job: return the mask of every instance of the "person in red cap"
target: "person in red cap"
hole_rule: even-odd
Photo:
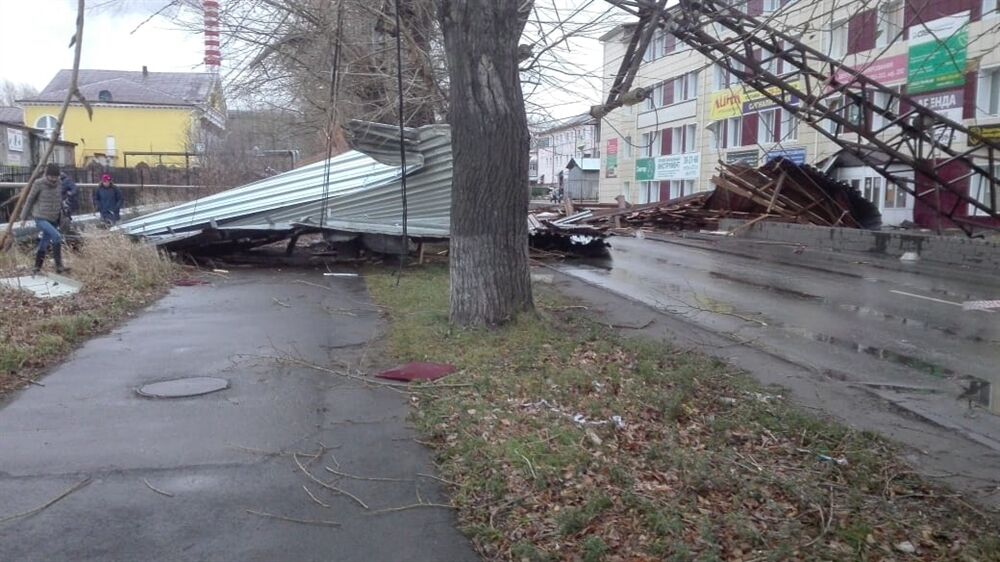
[[[120,218],[120,214],[123,203],[123,195],[120,189],[113,183],[110,175],[104,174],[101,179],[101,182],[93,194],[93,203],[95,208],[99,213],[102,221],[109,225],[115,224]]]

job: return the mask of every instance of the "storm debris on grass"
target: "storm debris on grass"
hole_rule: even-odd
[[[119,234],[93,230],[84,233],[80,252],[66,252],[67,265],[72,269],[68,276],[81,282],[83,286],[79,293],[62,297],[40,298],[21,290],[0,288],[0,396],[31,382],[46,368],[58,361],[86,338],[104,330],[129,313],[150,303],[165,292],[176,273],[176,266],[151,246],[135,243]],[[13,252],[0,255],[0,276],[30,275],[31,257],[24,253]],[[45,268],[52,267],[49,259]]]
[[[413,397],[415,422],[435,449],[444,479],[453,482],[452,499],[463,527],[483,556],[495,560],[902,560],[1000,560],[997,520],[967,505],[959,497],[922,481],[899,457],[893,445],[870,433],[859,433],[799,411],[773,391],[757,387],[749,378],[716,360],[664,346],[622,337],[566,308],[521,320],[502,330],[452,330],[447,323],[447,271],[441,267],[407,271],[398,286],[390,275],[367,276],[374,298],[389,311],[389,349],[398,361],[442,361],[456,365],[455,382],[473,383],[446,393]],[[616,416],[624,423],[586,424],[578,420],[614,420]],[[543,291],[538,300],[552,304],[559,297]],[[901,553],[900,544],[913,545],[913,552]]]

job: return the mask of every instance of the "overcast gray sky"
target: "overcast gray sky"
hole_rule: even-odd
[[[152,71],[189,71],[202,69],[203,43],[200,35],[179,30],[164,18],[156,18],[131,33],[141,22],[166,4],[167,0],[87,0],[89,8],[85,19],[82,67],[121,70],[140,70],[144,64]],[[75,28],[76,1],[70,0],[0,0],[0,20],[4,29],[0,36],[0,79],[8,79],[17,83],[26,82],[41,91],[58,70],[72,67],[73,51],[68,45]]]
[[[181,29],[166,18],[156,17],[139,27],[142,22],[168,4],[170,0],[87,0],[82,67],[123,70],[140,70],[144,64],[152,71],[203,71],[203,40],[202,35]],[[547,64],[561,68],[548,71],[541,85],[525,84],[525,93],[555,117],[562,117],[586,111],[599,97],[599,76],[602,59],[600,43],[595,39],[611,22],[607,11],[610,6],[602,0],[536,0],[536,15],[528,26],[526,40],[557,41],[564,31],[577,29],[582,24],[599,19],[604,26],[586,29],[584,33],[552,50],[553,56],[546,56]],[[0,22],[4,27],[0,39],[0,79],[28,83],[41,91],[59,69],[71,68],[73,52],[67,45],[74,30],[76,0],[0,0]],[[228,64],[223,53],[224,69]]]

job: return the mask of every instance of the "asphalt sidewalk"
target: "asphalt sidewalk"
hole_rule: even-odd
[[[413,504],[446,503],[428,453],[407,424],[407,395],[263,357],[284,353],[312,363],[359,365],[382,324],[360,278],[323,277],[316,271],[280,271],[237,271],[211,285],[177,288],[151,308],[108,335],[90,341],[42,382],[0,402],[0,559],[20,562],[69,560],[412,561],[478,560],[466,539],[456,529],[451,509]],[[146,399],[135,392],[138,386],[167,379],[208,376],[226,378],[230,388],[197,398]],[[9,518],[44,506],[71,488],[73,492],[32,515]],[[354,497],[326,488],[305,474],[303,470]]]

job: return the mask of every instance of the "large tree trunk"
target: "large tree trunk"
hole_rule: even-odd
[[[523,0],[441,0],[439,13],[449,65],[450,115],[454,163],[450,240],[451,321],[460,326],[498,325],[510,321],[519,313],[533,309],[528,261],[527,215],[529,199],[527,184],[529,157],[529,137],[518,67],[518,43],[524,22],[517,12]]]

